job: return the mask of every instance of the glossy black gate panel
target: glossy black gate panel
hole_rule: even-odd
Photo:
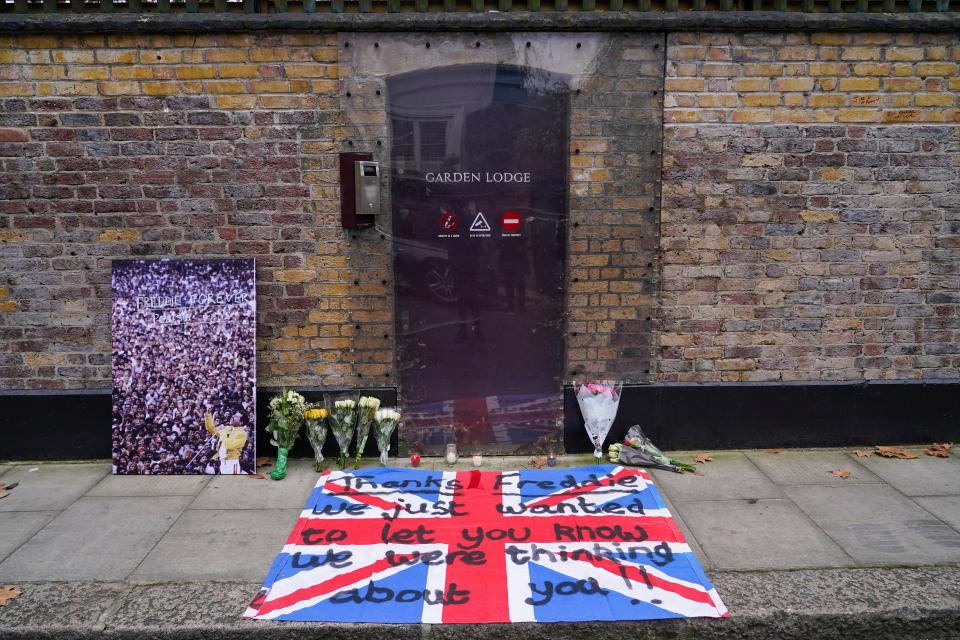
[[[403,441],[436,453],[447,442],[457,442],[463,453],[475,446],[491,454],[537,449],[561,438],[564,292],[567,199],[568,89],[564,76],[534,69],[497,65],[470,65],[434,69],[395,76],[387,79],[389,124],[391,133],[391,191],[393,220],[400,394],[405,410]]]

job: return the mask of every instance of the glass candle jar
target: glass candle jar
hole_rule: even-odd
[[[482,466],[483,458],[482,454],[479,450],[473,453],[472,459],[474,467],[478,467]]]
[[[458,459],[457,449],[455,443],[448,443],[446,447],[445,459],[446,463],[452,465],[456,463]]]

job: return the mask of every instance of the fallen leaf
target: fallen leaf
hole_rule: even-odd
[[[781,448],[770,448],[765,450],[767,453],[772,454],[778,454],[784,450]]]
[[[539,469],[545,467],[547,464],[547,459],[544,457],[536,457],[531,459],[531,463],[533,467]]]
[[[263,473],[257,472],[258,473],[248,474],[245,476],[252,479],[265,479],[266,477]]]
[[[7,497],[9,494],[10,493],[2,490],[0,490],[0,499]]]
[[[255,463],[257,468],[264,466],[271,466],[270,458],[263,456],[256,459]]]
[[[840,478],[845,478],[849,477],[851,472],[847,470],[843,470],[837,469],[839,470],[834,470],[830,472],[833,476]]]
[[[913,453],[900,448],[885,446],[879,446],[875,446],[875,452],[879,455],[883,457],[903,459],[914,459],[918,457],[917,455]]]
[[[865,450],[860,449],[852,451],[857,457],[862,458],[868,458],[872,456],[872,452]]]
[[[696,463],[704,464],[708,462],[712,461],[711,454],[707,453],[701,453],[693,457]]]
[[[0,607],[5,606],[9,600],[11,600],[21,595],[22,593],[17,587],[11,586],[0,587]]]
[[[950,458],[950,451],[954,445],[951,443],[933,443],[930,447],[924,450],[927,455],[937,457],[946,458]]]
[[[20,482],[13,482],[15,483],[1,487],[0,488],[1,488],[5,490],[10,491],[18,487],[19,483]]]

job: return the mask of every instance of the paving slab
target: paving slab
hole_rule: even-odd
[[[677,510],[700,544],[713,568],[733,570],[768,569],[789,569],[811,567],[838,567],[855,565],[854,561],[790,501],[785,499],[766,499],[762,500],[732,500],[676,503]]]
[[[704,552],[696,537],[680,515],[678,510],[666,496],[661,491],[661,494],[674,520],[677,524],[687,543],[699,561],[704,571],[713,567],[709,558]]]
[[[921,449],[917,449],[918,458],[906,460],[882,457],[875,455],[859,460],[864,466],[905,495],[910,496],[960,495],[960,458],[955,457],[945,458],[937,458],[923,454]]]
[[[212,476],[168,476],[108,475],[93,487],[86,495],[102,497],[115,496],[138,497],[167,496],[195,496],[209,483]]]
[[[781,498],[785,497],[782,489],[761,473],[742,452],[724,452],[713,454],[713,461],[703,465],[698,465],[698,469],[702,476],[690,473],[678,474],[670,471],[652,470],[658,485],[674,503],[694,501]]]
[[[960,534],[888,485],[852,484],[843,486],[793,486],[785,489],[792,500],[850,555],[862,564],[903,565],[915,565],[960,562]]]
[[[841,451],[789,451],[785,450],[775,454],[764,451],[750,451],[744,453],[765,475],[778,485],[831,484],[836,483],[838,479],[830,473],[839,469],[850,471],[851,475],[845,481],[849,483],[865,482],[870,483],[881,483],[881,479]]]
[[[12,467],[12,465],[0,464],[0,476],[1,476]]]
[[[172,580],[181,581],[197,580],[262,581],[293,528],[302,508],[303,504],[295,509],[227,510],[187,510],[132,574],[131,579],[138,581]]]
[[[0,519],[0,561],[6,558],[52,520],[60,512],[54,511],[32,512],[6,512]]]
[[[0,500],[0,512],[13,511],[39,511],[62,510],[67,508],[110,472],[110,465],[106,463],[54,464],[45,463],[33,465],[28,464],[16,465],[5,474],[2,480],[6,483],[20,482],[18,486],[7,498]]]
[[[164,534],[192,498],[181,496],[146,498],[115,497],[107,498],[81,498],[53,520],[0,564],[0,573],[6,580],[88,580],[111,581],[124,580]]]
[[[305,460],[296,460],[289,463],[286,478],[280,481],[274,481],[269,478],[269,469],[265,469],[266,479],[254,479],[244,476],[214,476],[200,492],[191,504],[189,509],[293,509],[302,510],[310,494],[320,477],[314,469],[313,462]]]
[[[960,531],[960,496],[939,496],[937,497],[924,497],[916,498],[913,500],[936,517],[958,531]]]

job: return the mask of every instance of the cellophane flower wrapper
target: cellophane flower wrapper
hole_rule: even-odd
[[[330,429],[336,440],[340,450],[338,461],[341,469],[345,468],[347,458],[349,454],[349,446],[353,437],[356,425],[357,417],[356,403],[353,399],[336,400],[329,416]]]
[[[400,412],[394,409],[381,409],[376,412],[374,419],[373,427],[378,448],[380,453],[379,459],[381,466],[386,466],[387,462],[391,436],[400,419]]]
[[[601,461],[603,457],[603,443],[616,417],[621,396],[622,382],[602,381],[588,384],[575,384],[576,398],[584,420],[587,433],[595,448],[594,457]]]
[[[305,427],[307,438],[310,443],[315,455],[315,468],[318,472],[321,470],[324,458],[322,454],[322,449],[324,445],[329,431],[328,422],[329,412],[324,408],[315,404],[307,405],[307,409],[304,413]],[[310,417],[317,413],[321,413],[321,417]]]
[[[371,426],[373,423],[375,415],[380,406],[380,400],[376,398],[368,396],[364,396],[360,398],[358,405],[357,438],[357,446],[355,454],[355,467],[359,469],[359,463],[369,437]]]

